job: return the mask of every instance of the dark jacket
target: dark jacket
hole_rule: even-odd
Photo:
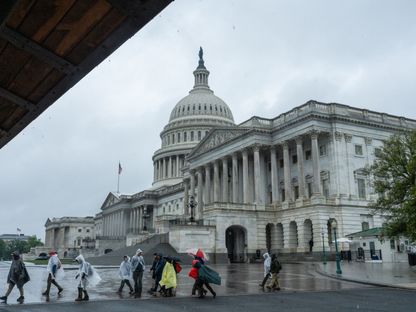
[[[166,260],[161,256],[157,264],[156,263],[155,272],[155,278],[158,280],[160,280],[162,277],[163,270],[166,262]]]
[[[193,265],[197,270],[198,268],[198,280],[205,283],[221,285],[221,278],[219,274],[208,266],[201,264],[201,262],[197,262]]]
[[[18,259],[19,260],[13,260],[10,268],[7,280],[7,283],[12,283],[16,285],[19,288],[24,287],[22,286],[30,280],[30,279],[29,275],[25,266],[22,260]]]
[[[280,263],[277,259],[273,259],[271,263],[271,265],[270,272],[273,273],[279,273],[282,267]]]

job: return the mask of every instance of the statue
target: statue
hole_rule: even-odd
[[[200,61],[203,61],[203,50],[201,46],[199,52],[199,57]]]

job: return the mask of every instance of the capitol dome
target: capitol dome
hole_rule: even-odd
[[[171,113],[168,124],[166,125],[160,135],[162,143],[161,148],[156,151],[153,156],[154,166],[154,179],[153,186],[173,185],[182,181],[182,168],[185,164],[185,158],[192,150],[209,132],[213,127],[227,127],[235,125],[233,115],[227,104],[221,99],[215,95],[208,85],[208,79],[209,73],[204,64],[202,47],[200,49],[198,66],[193,73],[195,80],[193,88],[188,95],[183,98],[176,104]]]

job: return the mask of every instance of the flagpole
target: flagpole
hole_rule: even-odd
[[[120,174],[120,160],[119,162],[118,173],[118,177],[117,190],[117,194],[119,194],[119,188]]]

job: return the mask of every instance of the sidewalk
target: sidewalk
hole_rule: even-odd
[[[324,265],[321,263],[317,263],[317,270],[320,274],[331,277],[348,281],[352,281],[371,285],[384,286],[416,290],[416,267],[411,267],[406,263],[383,263],[341,262],[341,266],[342,274],[336,274],[336,261],[331,261]]]

